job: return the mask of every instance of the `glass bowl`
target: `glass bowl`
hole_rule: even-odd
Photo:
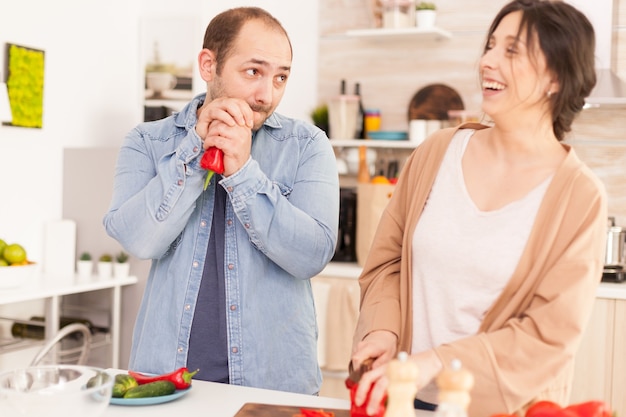
[[[93,367],[73,365],[50,365],[33,367],[8,371],[0,373],[0,416],[48,417],[52,415],[59,415],[65,417],[97,417],[102,415],[109,404],[114,380],[113,376],[102,369]]]

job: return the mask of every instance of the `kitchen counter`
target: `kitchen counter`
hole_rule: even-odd
[[[311,408],[320,408],[349,409],[350,403],[345,400],[276,391],[195,380],[189,393],[171,402],[147,406],[131,406],[109,405],[103,417],[156,417],[187,416],[198,415],[214,417],[233,417],[245,403],[256,403],[286,405]],[[416,410],[416,417],[429,417],[434,413]]]
[[[331,262],[326,267],[318,276],[321,277],[357,279],[363,268],[356,263],[344,262]],[[601,282],[597,291],[597,298],[611,299],[626,300],[626,281],[617,283],[607,282]]]

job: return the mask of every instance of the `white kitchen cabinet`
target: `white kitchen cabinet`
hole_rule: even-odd
[[[602,283],[600,290],[615,290],[617,298],[599,297],[595,303],[593,312],[577,353],[572,391],[569,403],[577,403],[592,400],[602,400],[609,404],[617,415],[626,415],[626,397],[624,393],[624,387],[626,383],[626,326],[626,299],[622,298],[626,289],[626,284],[620,284]]]
[[[43,275],[38,277],[30,284],[20,288],[5,290],[0,290],[0,306],[11,305],[36,301],[44,301],[45,333],[45,339],[51,338],[59,328],[63,297],[78,294],[85,294],[98,291],[108,292],[110,296],[110,301],[107,313],[109,320],[108,326],[109,331],[105,336],[104,341],[96,342],[95,348],[108,345],[110,361],[102,366],[119,368],[119,358],[122,287],[137,284],[137,278],[133,276],[122,278],[103,279],[96,276],[90,278],[59,281]],[[0,355],[42,345],[41,341],[3,337],[0,341]],[[2,317],[6,320],[11,318]]]
[[[318,337],[318,357],[324,380],[319,394],[323,396],[344,399],[349,399],[349,393],[345,385],[345,380],[347,376],[353,337],[358,317],[359,296],[360,292],[357,279],[362,269],[354,263],[331,262],[321,273],[312,280],[312,284],[316,306],[319,332]]]

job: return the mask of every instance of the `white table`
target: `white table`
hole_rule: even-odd
[[[129,406],[109,405],[103,417],[161,417],[184,416],[233,417],[245,403],[259,403],[296,406],[301,407],[337,409],[350,409],[349,401],[339,399],[298,394],[225,384],[194,380],[190,392],[184,396],[168,403],[146,406]],[[431,417],[433,413],[429,412],[416,410],[416,417]]]

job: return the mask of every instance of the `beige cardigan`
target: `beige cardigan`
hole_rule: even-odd
[[[603,268],[607,216],[606,197],[603,185],[568,145],[562,145],[569,151],[547,190],[518,266],[504,290],[487,313],[477,334],[436,348],[436,352],[446,367],[457,357],[475,377],[475,385],[471,393],[470,417],[488,417],[496,413],[522,412],[535,399],[549,399],[565,405],[569,400],[574,356],[592,309]],[[411,243],[415,228],[445,152],[456,128],[449,128],[437,132],[415,150],[407,161],[393,195],[381,219],[368,257],[359,280],[361,291],[360,313],[354,340],[355,344],[371,331],[385,329],[399,335],[398,351],[411,351],[412,330]],[[479,129],[488,127],[478,124],[467,124],[462,127]]]

